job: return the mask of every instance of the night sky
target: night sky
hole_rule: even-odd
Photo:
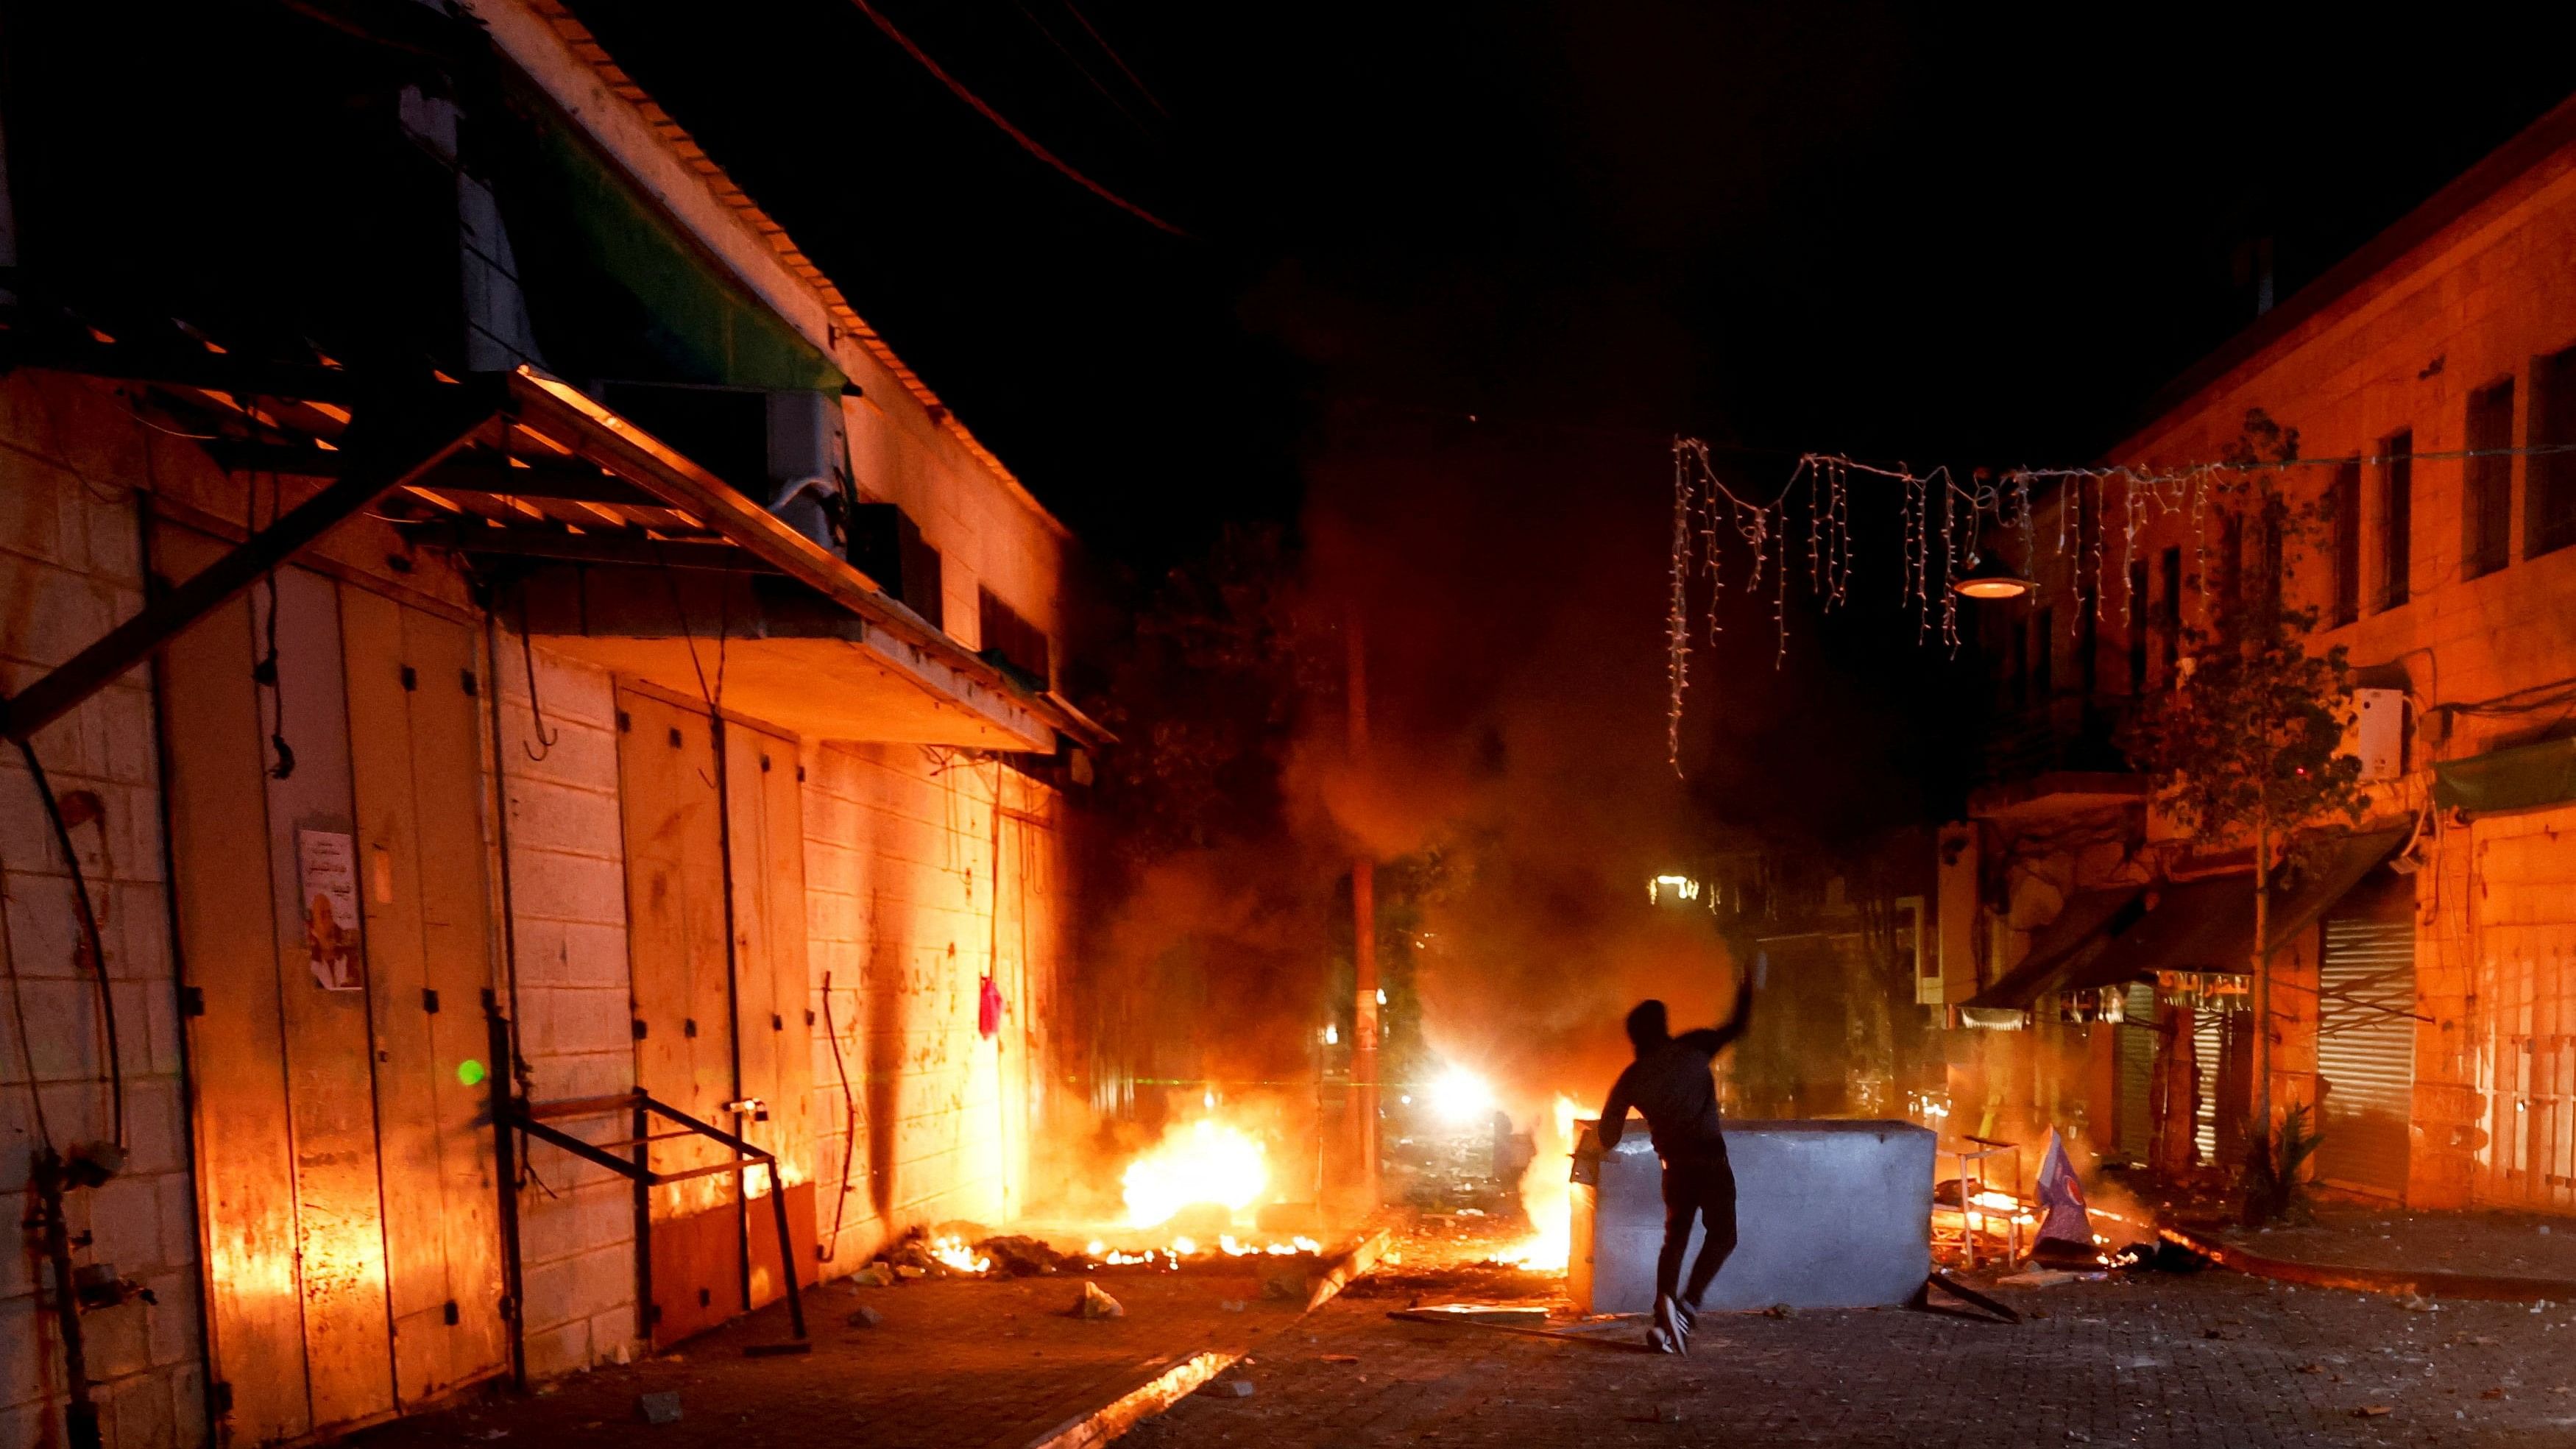
[[[1480,570],[1508,558],[1534,611],[1521,637],[1620,638],[1619,749],[1660,756],[1657,570],[1674,432],[1708,437],[1744,483],[1776,482],[1803,449],[1957,465],[2079,463],[2120,437],[2158,387],[2254,318],[2256,244],[2267,237],[2282,299],[2576,88],[2576,13],[2423,11],[2400,33],[2334,17],[2157,8],[2127,29],[2069,30],[2063,10],[1957,15],[1903,7],[1620,3],[1266,7],[1101,0],[872,0],[938,64],[1067,163],[1190,234],[1172,237],[1092,195],[1017,147],[843,0],[712,7],[681,0],[581,0],[575,7],[615,53],[826,267],[859,310],[1105,561],[1149,576],[1233,520],[1278,520],[1317,535],[1374,530],[1377,591],[1417,553],[1444,554],[1386,606],[1426,623],[1453,597],[1479,634],[1421,645],[1426,670],[1467,677],[1495,653]],[[1854,802],[1957,766],[1960,738],[1890,723],[1967,666],[1926,655],[1893,607],[1805,633],[1790,669],[1759,689],[1739,685],[1772,664],[1761,617],[1708,664],[1735,711],[1702,789],[1846,775]],[[1894,568],[1863,518],[1859,584],[1894,599]],[[1500,707],[1468,681],[1440,727],[1463,737]]]

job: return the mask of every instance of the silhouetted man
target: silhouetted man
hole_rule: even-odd
[[[1636,1058],[1618,1077],[1600,1113],[1597,1132],[1604,1151],[1616,1148],[1632,1107],[1644,1114],[1663,1169],[1662,1189],[1666,1210],[1664,1237],[1657,1267],[1654,1323],[1647,1341],[1658,1351],[1683,1354],[1703,1295],[1736,1245],[1736,1185],[1724,1143],[1712,1071],[1714,1056],[1745,1032],[1754,989],[1749,975],[1740,985],[1731,1019],[1723,1026],[1671,1035],[1664,1002],[1645,1000],[1629,1013],[1625,1024]],[[1695,1218],[1705,1221],[1705,1239],[1684,1287],[1680,1271]]]

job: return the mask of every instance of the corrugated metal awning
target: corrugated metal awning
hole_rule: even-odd
[[[2226,876],[2163,886],[2149,894],[2151,904],[2142,917],[2079,970],[2069,972],[2061,988],[2071,990],[2151,979],[2160,971],[2243,973],[2250,969],[2254,907],[2251,876]]]
[[[2065,903],[2056,919],[2037,930],[2022,961],[1991,985],[1961,1005],[1977,1009],[2027,1009],[2058,987],[2058,980],[2071,967],[2136,918],[2136,906],[2144,887],[2121,886],[2077,891]]]

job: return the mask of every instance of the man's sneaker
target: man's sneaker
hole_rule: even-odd
[[[1690,1324],[1685,1310],[1670,1296],[1658,1296],[1654,1312],[1654,1325],[1649,1336],[1649,1345],[1659,1351],[1684,1356],[1688,1351],[1687,1343]]]
[[[1695,1331],[1698,1311],[1696,1306],[1686,1301],[1676,1300],[1675,1304],[1680,1324],[1685,1335]]]

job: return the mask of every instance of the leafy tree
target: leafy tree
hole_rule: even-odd
[[[2255,897],[2254,1008],[2257,1027],[2257,1142],[2273,1143],[2270,1112],[2269,901],[2281,845],[2309,826],[2357,822],[2363,806],[2358,759],[2340,751],[2352,716],[2350,679],[2343,646],[2312,654],[2307,645],[2318,611],[2296,604],[2289,589],[2298,544],[2329,519],[2327,503],[2294,501],[2282,490],[2282,469],[2297,459],[2297,434],[2253,409],[2229,460],[2241,469],[2216,499],[2222,545],[2208,620],[2188,635],[2187,653],[2170,688],[2142,710],[2125,743],[2131,759],[2150,775],[2160,799],[2188,829],[2209,841],[2251,840]]]

